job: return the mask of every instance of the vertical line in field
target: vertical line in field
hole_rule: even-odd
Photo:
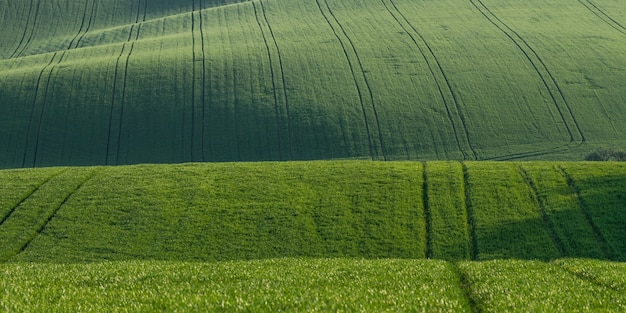
[[[537,188],[537,187],[529,173],[524,169],[522,165],[517,166],[518,171],[524,180],[526,184],[530,189],[532,193],[531,195],[535,202],[540,212],[543,221],[549,233],[554,245],[557,249],[561,257],[568,256],[564,246],[563,242],[556,231],[556,229],[549,216],[544,202]]]
[[[81,36],[83,28],[84,28],[86,19],[88,19],[86,17],[89,5],[89,1],[86,1],[83,13],[83,15],[79,30],[78,32],[73,38],[68,45],[67,50],[72,49],[72,45],[73,46],[75,41]]]
[[[278,159],[282,161],[282,150],[280,136],[280,120],[279,115],[277,90],[276,86],[274,68],[271,52],[264,29],[262,25],[258,15],[257,8],[254,1],[251,1],[255,15],[256,20],[262,35],[263,40],[266,48],[267,55],[269,62],[271,80],[273,95],[275,112],[276,126],[275,124],[276,132],[276,137],[278,148]]]
[[[468,301],[469,307],[469,312],[472,313],[477,312],[481,312],[476,302],[472,296],[471,288],[471,284],[468,276],[463,271],[460,267],[458,262],[449,262],[459,280],[459,286],[463,294],[463,297]]]
[[[9,59],[14,58],[17,56],[17,52],[19,51],[23,44],[30,24],[31,14],[32,16],[33,6],[34,0],[31,0],[30,3],[29,10],[24,28],[24,30],[21,39],[16,48],[13,52],[9,57]]]
[[[341,23],[335,15],[329,5],[328,0],[323,0],[329,13],[336,23],[351,47],[355,57],[360,70],[360,72],[365,83],[365,89],[367,89],[376,124],[378,132],[378,137],[382,154],[383,160],[387,160],[385,148],[381,130],[380,123],[371,87],[365,71],[360,57],[352,40],[348,35],[345,29]],[[318,1],[318,5],[320,0],[315,0]]]
[[[476,230],[476,223],[474,217],[472,204],[470,194],[469,173],[467,165],[465,162],[461,162],[462,166],[463,176],[463,183],[464,187],[463,192],[463,196],[465,200],[465,209],[467,225],[467,232],[469,236],[467,244],[469,248],[471,260],[477,260],[479,255]]]
[[[201,98],[202,106],[201,115],[202,113],[201,122],[201,159],[203,162],[207,161],[205,153],[205,132],[206,94],[205,86],[206,84],[206,61],[205,44],[205,40],[203,26],[203,12],[202,14],[204,8],[203,4],[203,0],[200,0],[199,21],[199,26],[201,42],[202,60],[202,89],[201,87],[202,94]]]
[[[393,0],[388,0],[395,11],[402,19],[404,23],[396,15],[391,9],[385,0],[380,0],[387,11],[411,39],[424,59],[435,82],[439,93],[442,100],[452,127],[459,152],[462,154],[464,159],[470,158],[476,160],[478,157],[472,143],[466,121],[455,92],[439,60],[430,45],[423,36],[417,29],[408,19],[404,13],[398,8]],[[459,119],[464,133],[460,136],[457,125],[453,116],[453,112]],[[461,137],[463,137],[472,155],[470,156],[461,145]],[[412,35],[410,30],[417,35],[418,39]],[[424,44],[424,48],[419,43]],[[454,104],[453,108],[450,103]]]
[[[368,140],[370,159],[374,159],[373,142],[371,137],[371,133],[367,116],[363,97],[360,85],[358,83],[355,72],[354,67],[350,58],[347,50],[345,44],[341,38],[325,12],[323,10],[321,5],[318,0],[316,2],[320,12],[324,18],[334,34],[341,46],[345,56],[352,75],[355,86],[360,103],[363,115]]]
[[[290,160],[293,160],[293,153],[292,132],[291,121],[290,116],[291,116],[289,104],[289,99],[287,91],[283,62],[281,51],[276,39],[273,29],[269,21],[265,7],[262,0],[258,0],[260,5],[262,14],[269,31],[270,36],[272,39],[273,44],[276,50],[276,54],[278,58],[278,62],[281,78],[283,94],[285,105],[287,122],[288,138],[288,143]],[[256,15],[256,9],[255,12]]]
[[[427,259],[431,259],[433,255],[432,246],[432,217],[429,204],[428,187],[428,181],[426,169],[427,165],[427,162],[422,162],[422,176],[423,180],[422,189],[422,202],[424,209],[425,228],[426,240],[425,251],[425,255]]]
[[[549,94],[569,136],[569,143],[573,143],[577,140],[579,144],[585,143],[586,139],[561,89],[556,80],[546,65],[535,50],[529,45],[527,41],[514,30],[505,23],[496,15],[480,0],[470,0],[471,4],[493,25],[497,28],[514,43],[517,47],[524,55],[538,75]],[[574,126],[569,125],[569,122],[565,115],[564,111],[567,111]],[[576,128],[576,135],[572,129],[572,128]]]
[[[42,0],[38,0],[38,1],[32,25],[33,25],[30,33],[29,37],[23,46],[20,52],[15,55],[14,57],[20,57],[28,47],[31,43],[34,36],[36,30],[36,26],[38,19],[39,14]]]
[[[593,232],[596,241],[603,255],[609,259],[613,259],[614,255],[613,251],[612,251],[608,242],[598,227],[593,220],[592,215],[582,197],[580,190],[571,176],[566,170],[563,166],[559,165],[557,168],[561,173],[566,180],[569,187],[576,196],[578,200],[580,208],[588,224],[591,228]]]
[[[97,3],[99,3],[95,0],[94,0],[92,5],[91,12],[87,27],[85,31],[82,36],[78,39],[74,48],[76,48],[80,47],[81,42],[84,38],[85,36],[90,30],[93,24],[93,21],[95,17],[95,13],[97,10]]]
[[[38,94],[41,87],[41,82],[43,75],[47,68],[51,66],[55,59],[58,53],[56,51],[50,60],[48,64],[43,67],[38,76],[37,82],[35,86],[33,102],[31,108],[31,112],[29,118],[28,126],[26,132],[24,151],[22,163],[22,167],[26,167],[26,163],[27,155],[30,139],[30,135],[34,117],[37,105]]]
[[[196,9],[195,4],[195,0],[192,0],[191,24],[192,50],[192,83],[191,94],[192,92],[191,101],[191,117],[190,152],[190,157],[192,162],[195,161],[194,156],[194,140],[195,120],[196,84],[196,62],[195,23],[195,15]]]

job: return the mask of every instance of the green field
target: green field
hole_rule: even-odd
[[[543,1],[485,0],[299,0],[214,0],[158,1],[87,0],[0,0],[0,168],[204,161],[235,161],[341,159],[410,160],[495,160],[534,159],[579,160],[598,147],[626,147],[626,115],[622,109],[626,99],[626,8],[620,0]]]
[[[501,312],[596,310],[618,312],[626,309],[625,285],[626,199],[626,164],[579,162],[422,162],[312,161],[305,162],[235,163],[17,169],[0,171],[0,262],[1,307],[8,311],[100,311],[104,308],[180,311],[187,309],[221,311],[372,311],[401,310]]]

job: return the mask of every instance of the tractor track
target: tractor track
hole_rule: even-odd
[[[564,94],[558,83],[544,62],[537,53],[519,33],[514,30],[505,23],[496,15],[480,0],[470,0],[471,3],[480,13],[486,19],[512,41],[515,45],[523,54],[539,77],[548,93],[565,127],[569,137],[569,144],[576,143],[580,145],[586,142],[586,138],[580,127]],[[565,112],[566,110],[574,126],[570,125],[570,121],[566,118]]]
[[[443,102],[449,119],[452,126],[458,150],[466,159],[470,158],[476,160],[477,154],[471,142],[468,128],[457,97],[446,74],[439,60],[431,47],[420,32],[413,25],[402,11],[398,8],[393,0],[388,0],[395,10],[402,18],[408,26],[408,29],[393,12],[385,0],[380,0],[386,9],[396,22],[405,32],[409,36],[428,66],[431,75],[437,86],[438,91]],[[463,135],[459,135],[458,127],[454,121],[453,114],[450,102],[454,102],[454,110],[461,122],[463,130]],[[471,157],[462,147],[460,136],[464,136],[472,155]],[[413,31],[424,45],[425,49],[419,44],[415,36],[410,33],[409,28]],[[429,61],[429,56],[433,59]],[[451,101],[447,100],[451,97]]]
[[[622,34],[626,35],[626,28],[620,23],[614,19],[609,15],[599,6],[590,0],[578,0],[579,4],[580,3],[588,10],[604,22]]]
[[[31,29],[29,37],[24,44],[20,52],[16,54],[14,54],[13,58],[16,58],[21,57],[24,52],[30,45],[34,36],[39,15],[40,11],[41,5],[42,0],[38,0],[36,9],[34,17],[32,24],[32,29]],[[32,1],[31,3],[31,7],[29,10],[29,19],[30,21],[30,17],[32,8]],[[26,27],[24,35],[26,33],[26,29],[28,29],[28,27]],[[18,45],[18,49],[15,51],[20,50]],[[21,42],[22,42],[24,38],[23,37]]]
[[[31,14],[32,16],[33,6],[34,0],[31,0],[30,3],[29,10],[23,33],[21,39],[16,48],[13,52],[9,57],[9,59],[14,58],[17,56],[17,52],[19,51],[23,44],[28,30],[28,25],[30,24]],[[34,29],[34,24],[33,27]]]
[[[274,68],[270,47],[267,40],[267,37],[260,21],[258,13],[257,8],[254,1],[251,1],[254,11],[256,20],[262,35],[263,40],[266,48],[267,55],[269,62],[271,80],[275,112],[276,126],[276,137],[278,148],[278,153],[279,161],[282,161],[282,151],[280,135],[280,116],[278,106],[278,100]]]

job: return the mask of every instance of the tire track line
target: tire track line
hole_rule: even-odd
[[[0,221],[0,227],[6,222],[19,206],[23,204],[26,201],[42,187],[56,177],[62,174],[68,170],[66,169],[58,172],[45,179],[44,181],[39,184],[31,191],[25,196],[15,205],[14,205]]]
[[[609,259],[612,260],[615,256],[606,238],[602,234],[599,228],[595,223],[587,205],[581,195],[581,192],[573,178],[566,170],[563,166],[559,165],[557,168],[561,173],[565,179],[569,187],[576,196],[578,200],[580,208],[588,224],[591,228],[597,243],[603,255]]]
[[[586,138],[579,125],[576,118],[573,114],[572,110],[556,80],[548,68],[545,63],[523,37],[500,19],[480,0],[470,0],[471,4],[493,25],[497,28],[511,40],[524,55],[540,78],[544,86],[550,95],[552,101],[565,127],[569,137],[569,144],[575,143],[582,144],[586,142]],[[573,125],[572,127],[565,114],[566,110]]]
[[[477,154],[472,144],[471,139],[465,118],[462,112],[459,102],[448,78],[432,48],[428,43],[423,36],[417,29],[408,19],[404,13],[398,8],[393,0],[388,0],[394,9],[402,18],[408,26],[408,29],[393,12],[385,1],[381,0],[381,2],[389,13],[411,39],[424,59],[435,82],[445,107],[447,114],[452,126],[457,146],[457,147],[466,160],[469,158],[477,160]],[[453,114],[459,118],[463,129],[463,133],[461,136],[454,118]],[[461,139],[463,136],[472,155],[471,156],[462,148]],[[419,44],[417,39],[410,33],[409,28],[419,37],[419,41],[426,47],[424,48]],[[454,113],[450,103],[454,103]]]
[[[51,213],[46,219],[43,224],[38,227],[35,234],[24,243],[17,254],[14,255],[14,256],[19,254],[26,250],[34,239],[42,233],[49,223],[57,214],[60,209],[68,202],[70,198],[78,192],[86,183],[95,177],[98,173],[102,171],[102,169],[94,169],[91,173],[86,176],[73,190],[66,195],[62,201]]]
[[[20,52],[15,55],[14,57],[16,58],[21,57],[24,52],[30,45],[34,36],[39,15],[40,11],[41,5],[42,0],[38,0],[34,18],[32,24],[32,29],[31,29],[29,37],[23,46]],[[29,12],[29,16],[30,18],[30,14]]]
[[[280,136],[280,117],[278,106],[278,100],[274,69],[273,60],[270,48],[265,31],[260,21],[256,5],[254,1],[251,1],[255,15],[256,20],[262,35],[263,40],[266,48],[267,55],[269,62],[270,72],[272,87],[274,103],[276,124],[276,138],[278,147],[278,151],[279,161],[282,161],[282,150]]]
[[[78,39],[74,48],[75,49],[76,49],[80,46],[81,42],[89,31],[90,31],[93,24],[93,20],[95,19],[95,14],[97,10],[97,0],[94,0],[93,3],[87,27],[83,35]]]
[[[13,52],[9,57],[9,59],[14,58],[17,56],[17,52],[19,51],[23,44],[30,24],[31,14],[32,16],[33,6],[34,0],[31,0],[30,3],[29,10],[23,33],[21,39],[16,48]],[[34,24],[33,27],[34,29]]]
[[[428,181],[426,168],[427,166],[427,162],[422,162],[422,177],[423,181],[422,188],[422,202],[424,209],[425,228],[426,240],[425,251],[425,255],[427,259],[431,259],[433,256],[432,245],[433,247],[432,236],[432,216],[429,204],[428,189]]]
[[[578,2],[582,4],[585,8],[595,15],[604,22],[622,34],[626,35],[626,28],[621,24],[609,15],[600,7],[594,3],[590,0],[578,0]]]
[[[196,34],[195,25],[196,1],[192,0],[192,12],[190,13],[191,21],[192,52],[192,85],[191,94],[192,92],[191,101],[191,123],[190,154],[191,162],[195,161],[194,154],[194,145],[195,123],[195,114],[196,92],[196,45],[195,32]]]
[[[383,160],[387,161],[386,155],[386,151],[382,135],[379,118],[376,107],[371,86],[368,79],[365,71],[360,57],[352,40],[348,35],[345,29],[339,20],[335,15],[329,5],[328,0],[323,0],[328,10],[328,11],[339,27],[339,28],[347,40],[351,47],[355,57],[364,81],[368,93],[376,124],[378,132],[378,137],[382,154]]]
[[[113,116],[117,99],[118,79],[118,75],[120,71],[120,62],[125,54],[124,70],[120,100],[119,116],[117,137],[115,159],[115,164],[119,164],[119,160],[121,144],[120,143],[122,134],[124,106],[125,102],[127,82],[129,61],[135,45],[135,42],[138,40],[142,24],[146,20],[147,4],[147,0],[144,1],[143,14],[143,20],[140,22],[142,0],[138,0],[136,18],[130,29],[127,41],[122,44],[122,48],[117,58],[114,73],[112,93],[109,120],[105,161],[105,165],[109,164],[110,160],[109,156],[112,144],[110,140],[114,137],[113,132]],[[130,46],[126,55],[125,56],[126,46]],[[135,27],[137,30],[133,39],[133,34]]]
[[[28,154],[28,149],[30,142],[31,130],[35,113],[37,107],[37,103],[39,91],[41,87],[41,83],[43,76],[45,72],[54,62],[58,53],[59,52],[55,52],[50,60],[48,64],[43,67],[38,76],[35,86],[33,102],[31,107],[31,111],[27,128],[26,133],[24,151],[22,163],[22,167],[26,167],[27,156]]]
[[[201,159],[203,163],[207,161],[205,153],[205,124],[206,102],[206,92],[205,88],[206,84],[206,60],[205,43],[203,19],[203,13],[202,13],[204,9],[203,0],[200,0],[199,23],[199,27],[201,40],[202,62],[202,97],[201,95],[202,108],[201,115],[202,113],[201,124]]]
[[[476,225],[473,212],[473,208],[470,195],[469,175],[469,171],[466,162],[461,162],[462,167],[463,183],[464,187],[463,192],[463,196],[465,200],[465,211],[466,215],[468,240],[467,244],[470,252],[470,259],[474,261],[478,260],[479,253],[477,239],[476,229]]]
[[[267,16],[266,8],[262,0],[258,0],[260,5],[262,14],[269,31],[274,46],[276,50],[276,54],[278,58],[278,63],[280,71],[284,101],[286,112],[287,123],[288,137],[288,143],[290,160],[293,160],[293,145],[292,140],[293,136],[292,131],[291,115],[289,103],[289,99],[287,91],[287,87],[283,62],[282,54],[280,48],[278,44],[272,27]]]
[[[556,228],[549,217],[544,201],[539,193],[538,189],[530,174],[526,171],[522,165],[517,166],[518,171],[524,180],[526,184],[530,189],[533,197],[538,207],[543,221],[549,233],[554,245],[557,249],[559,253],[560,257],[568,256],[564,245],[556,230]]]
[[[73,46],[75,41],[81,36],[83,29],[85,25],[86,17],[89,5],[89,1],[86,1],[83,13],[83,15],[80,27],[78,32],[73,38],[68,45],[67,50],[72,49],[72,45]]]
[[[360,102],[367,134],[368,139],[370,159],[374,160],[373,143],[369,123],[366,112],[365,107],[364,99],[360,84],[358,82],[353,63],[349,55],[348,51],[344,42],[341,38],[325,12],[323,10],[319,0],[316,0],[316,3],[322,15],[331,29],[336,38],[341,46],[349,66]]]

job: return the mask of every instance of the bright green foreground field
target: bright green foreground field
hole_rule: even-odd
[[[0,178],[0,308],[9,311],[100,311],[104,309],[230,311],[473,311],[477,312],[530,311],[624,311],[626,307],[626,197],[626,163],[488,162],[424,162],[318,161],[314,162],[147,165],[111,167],[84,167],[2,170]]]
[[[0,168],[178,162],[336,159],[419,160],[446,159],[462,160],[539,158],[580,160],[597,146],[626,147],[626,42],[626,6],[622,0],[443,0],[437,1],[415,0],[149,0],[0,0]]]

